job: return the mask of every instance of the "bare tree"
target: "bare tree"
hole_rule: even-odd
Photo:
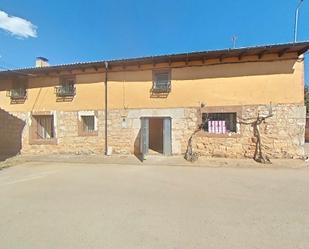
[[[253,134],[256,138],[256,142],[255,149],[254,157],[253,159],[257,162],[265,164],[270,164],[271,162],[269,158],[263,153],[262,146],[261,136],[260,129],[260,125],[265,122],[265,120],[273,116],[272,111],[270,111],[268,115],[264,116],[260,116],[258,113],[258,116],[252,121],[240,121],[239,123],[247,125],[252,125],[253,129]]]
[[[265,164],[270,164],[271,162],[269,158],[263,153],[263,148],[261,139],[260,126],[260,125],[266,121],[266,119],[271,118],[273,115],[272,110],[272,106],[270,105],[267,115],[263,116],[262,117],[259,113],[256,118],[251,118],[243,120],[238,121],[238,123],[246,125],[251,125],[253,128],[253,134],[256,138],[255,152],[254,155],[253,159],[257,162]],[[198,160],[198,153],[193,151],[193,140],[196,134],[203,128],[206,121],[205,122],[199,125],[197,129],[193,132],[188,141],[186,153],[184,158],[188,161],[193,162]]]
[[[197,133],[198,132],[203,128],[204,123],[198,126],[198,127],[191,135],[188,141],[186,152],[184,157],[187,161],[194,162],[198,160],[198,153],[193,151],[193,139]]]

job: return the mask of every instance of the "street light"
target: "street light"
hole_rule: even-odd
[[[294,43],[298,42],[297,41],[298,25],[299,14],[299,10],[304,1],[305,0],[300,0],[297,6],[295,14],[295,19],[294,34]]]

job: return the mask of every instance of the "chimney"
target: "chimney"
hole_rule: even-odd
[[[49,62],[47,58],[41,57],[37,57],[36,60],[36,62],[35,66],[38,67],[47,67],[49,66]]]

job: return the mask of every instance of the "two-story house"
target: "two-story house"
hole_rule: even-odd
[[[148,57],[50,66],[45,58],[37,58],[36,67],[4,71],[0,72],[0,153],[5,154],[96,153],[145,154],[157,153],[167,155],[185,153],[189,137],[199,127],[193,146],[198,153],[205,156],[244,157],[253,157],[255,150],[256,140],[253,127],[242,121],[254,120],[258,116],[272,114],[260,127],[262,144],[268,156],[272,158],[297,158],[303,156],[304,131],[305,126],[304,87],[304,54],[309,48],[309,42],[298,43],[167,55]]]

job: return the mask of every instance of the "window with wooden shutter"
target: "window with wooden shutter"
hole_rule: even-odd
[[[41,115],[39,116],[34,116],[35,122],[36,120],[35,134],[34,134],[36,139],[43,139],[43,140],[47,139],[51,139],[55,137],[54,130],[54,119],[52,115]]]

